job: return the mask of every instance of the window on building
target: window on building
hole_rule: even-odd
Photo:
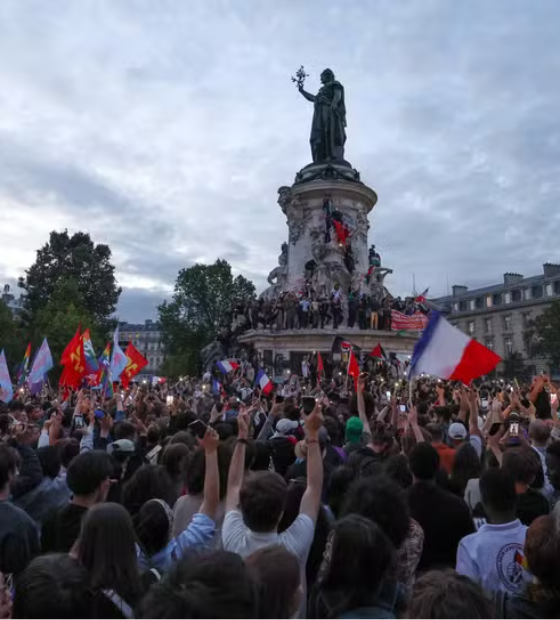
[[[484,320],[485,333],[490,334],[488,333],[492,333],[492,318],[489,317]]]
[[[475,299],[471,299],[469,302],[469,306],[470,310],[475,310],[476,307],[476,303]]]
[[[459,311],[463,312],[467,310],[467,302],[464,300],[459,302]]]
[[[554,293],[556,294],[560,294],[560,280],[554,282]]]
[[[523,297],[522,291],[519,289],[512,291],[512,301],[514,302],[518,302],[522,301]]]
[[[549,297],[553,296],[553,287],[552,283],[547,283],[545,286],[545,294],[548,298]]]
[[[506,304],[510,304],[512,301],[512,293],[509,291],[508,291],[504,293],[504,303]]]
[[[494,350],[495,344],[494,338],[486,338],[485,343],[485,345],[488,349],[493,350]]]
[[[525,329],[531,326],[532,319],[531,318],[531,313],[529,312],[526,312],[522,313],[522,324],[524,329]]]
[[[537,299],[543,297],[543,286],[541,285],[536,285],[532,287],[531,288],[531,298]]]
[[[492,300],[493,306],[503,305],[502,304],[502,293],[496,293],[492,295]]]
[[[475,322],[473,321],[469,321],[467,325],[468,333],[469,335],[473,336],[475,332]]]
[[[504,348],[506,355],[511,355],[513,352],[513,340],[511,336],[506,336],[504,339]]]
[[[486,300],[486,306],[489,308],[491,308],[493,304],[492,301],[493,303],[492,295],[487,295]]]
[[[459,305],[458,303],[454,303],[452,307],[453,307],[453,311],[456,312],[459,310]]]
[[[511,331],[512,325],[512,319],[511,315],[507,315],[503,316],[503,327],[504,331]]]
[[[529,300],[532,298],[531,295],[531,289],[529,288],[523,290],[524,295],[523,296],[524,300]]]
[[[475,301],[475,305],[476,309],[482,309],[484,306],[484,298],[482,297],[477,297]]]

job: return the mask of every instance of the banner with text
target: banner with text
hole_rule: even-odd
[[[428,317],[421,312],[417,312],[412,315],[406,315],[396,310],[392,310],[391,317],[391,328],[393,331],[408,330],[416,330],[423,331],[428,323]]]

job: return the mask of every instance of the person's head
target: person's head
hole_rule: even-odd
[[[320,588],[326,599],[333,601],[330,605],[329,617],[338,617],[346,611],[370,605],[374,603],[381,584],[395,560],[395,550],[389,539],[378,525],[359,515],[352,514],[341,519],[333,525],[325,551],[323,565],[321,569]],[[341,598],[332,596],[336,592],[341,593]]]
[[[530,448],[522,447],[508,449],[504,452],[502,462],[502,470],[514,480],[517,492],[524,492],[533,482],[537,474],[540,463],[539,458],[535,451]]]
[[[517,498],[516,500],[515,484],[513,478],[502,469],[492,468],[487,470],[481,475],[479,483],[482,503],[490,522],[495,523],[501,523],[515,520]]]
[[[253,578],[257,585],[259,600],[259,618],[290,618],[294,616],[300,605],[302,595],[300,570],[297,558],[281,546],[275,545],[269,547],[265,547],[255,552],[246,559],[246,563]]]
[[[454,447],[459,447],[467,438],[468,433],[465,425],[460,422],[454,422],[449,426],[448,431],[448,436],[452,442]]]
[[[92,607],[92,601],[87,570],[76,560],[66,554],[53,554],[40,556],[33,559],[15,581],[15,589],[12,612],[12,618],[59,618],[63,619],[78,618],[93,618]]]
[[[384,473],[399,484],[404,490],[413,485],[413,478],[407,457],[403,454],[396,454],[398,455],[393,455],[388,458],[384,465]]]
[[[416,481],[430,481],[434,480],[440,465],[440,458],[438,453],[433,446],[426,442],[416,443],[410,454],[409,461],[411,471]]]
[[[356,416],[349,418],[346,424],[345,439],[347,443],[360,443],[362,440],[364,424],[360,418]]]
[[[455,455],[451,471],[451,478],[464,489],[469,479],[475,479],[480,477],[481,467],[481,463],[475,448],[469,443],[463,443],[458,449]]]
[[[131,422],[127,420],[123,420],[115,424],[113,431],[115,441],[122,439],[126,439],[130,440],[134,442],[136,438],[136,430],[135,426]]]
[[[28,403],[24,408],[27,418],[30,423],[35,423],[42,419],[44,415],[43,409],[36,403]]]
[[[173,512],[167,503],[159,499],[151,499],[144,504],[134,518],[134,525],[139,544],[147,556],[151,557],[165,547],[169,541],[173,525]]]
[[[560,490],[560,441],[553,441],[547,448],[546,456],[547,474],[550,482],[556,490]]]
[[[141,593],[135,542],[136,538],[132,519],[127,511],[119,504],[107,502],[93,506],[87,511],[82,520],[80,534],[75,546],[76,555],[81,564],[88,570],[90,585],[94,590],[109,588],[113,589],[129,604],[135,604]]]
[[[378,476],[374,477],[367,477],[359,479],[351,485],[346,495],[341,512],[342,516],[356,514],[368,519],[377,524],[389,538],[396,549],[400,547],[406,537],[410,524],[410,516],[407,502],[403,492],[396,482],[385,476]]]
[[[0,444],[0,493],[4,493],[9,492],[10,485],[17,474],[20,461],[19,453],[14,449],[4,444]]]
[[[114,464],[110,457],[106,452],[99,450],[90,451],[82,453],[73,459],[68,468],[67,473],[67,485],[74,495],[74,501],[78,498],[83,499],[91,503],[102,502],[106,499],[114,469]]]
[[[372,437],[372,447],[373,451],[379,455],[388,456],[391,449],[394,445],[394,437],[393,433],[389,430],[380,428],[375,430]]]
[[[538,447],[545,447],[550,439],[551,434],[551,430],[549,425],[543,420],[539,419],[535,419],[530,423],[529,428],[529,436],[531,440],[533,446]]]
[[[175,564],[162,580],[152,586],[140,604],[139,618],[204,618],[213,619],[226,618],[247,619],[259,617],[258,600],[258,591],[242,558],[238,554],[222,551],[216,551],[208,553],[198,554],[184,558]]]
[[[57,443],[57,447],[59,450],[61,465],[66,471],[72,461],[80,452],[80,444],[78,440],[72,438],[68,438],[62,440]]]
[[[169,475],[171,479],[178,482],[183,481],[185,477],[187,464],[190,453],[189,449],[184,443],[176,443],[167,446],[163,452],[161,463]]]
[[[556,514],[539,517],[532,523],[527,532],[524,550],[529,572],[534,576],[536,582],[531,593],[533,598],[551,611],[556,611],[556,615],[545,615],[541,617],[556,617],[560,605],[560,520]]]
[[[123,504],[133,517],[147,501],[155,498],[164,500],[169,504],[173,504],[175,500],[176,492],[172,481],[164,468],[156,465],[144,465],[137,470],[123,488]]]
[[[287,485],[283,478],[275,472],[265,471],[251,473],[245,478],[240,493],[240,506],[245,525],[251,530],[258,533],[272,532],[276,529],[281,518],[287,493]]]
[[[432,443],[441,443],[443,439],[443,425],[435,423],[431,423],[426,425],[426,429],[430,434]]]
[[[54,479],[59,475],[61,467],[60,453],[58,446],[43,446],[36,451],[41,465],[44,476]]]
[[[467,619],[490,619],[495,617],[493,608],[480,586],[466,576],[461,575],[450,569],[428,571],[416,580],[407,613],[407,618],[443,620],[448,618]]]
[[[336,519],[340,516],[342,506],[348,491],[355,478],[355,471],[350,467],[346,465],[341,465],[334,470],[330,476],[328,490],[328,505]]]

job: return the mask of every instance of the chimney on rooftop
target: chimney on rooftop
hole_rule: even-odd
[[[504,277],[504,285],[507,286],[511,286],[517,284],[523,280],[523,275],[516,273],[511,273],[509,272],[504,274],[503,279]]]
[[[452,287],[452,291],[453,297],[458,297],[463,295],[467,293],[468,291],[468,287],[463,285],[453,285]]]

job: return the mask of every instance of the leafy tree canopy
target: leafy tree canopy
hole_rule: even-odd
[[[553,368],[560,368],[560,302],[555,301],[540,315],[534,320],[535,336],[532,349],[532,354],[545,358]]]
[[[72,281],[77,290],[80,305],[91,315],[92,323],[107,329],[110,325],[110,318],[114,312],[122,289],[116,285],[115,269],[111,262],[111,250],[107,245],[94,243],[88,233],[78,232],[70,236],[67,230],[60,232],[52,231],[48,242],[37,252],[36,262],[26,271],[26,277],[20,278],[19,286],[25,290],[24,321],[27,326],[38,327],[39,313],[47,307],[61,280]]]
[[[232,309],[239,302],[255,299],[256,293],[253,283],[240,275],[234,277],[228,261],[219,259],[212,265],[197,264],[181,270],[178,275],[172,299],[159,306],[159,320],[166,343],[167,353],[176,360],[168,362],[176,367],[183,362],[186,366],[179,374],[195,372],[199,359],[200,350],[217,336],[221,329],[230,326]]]

